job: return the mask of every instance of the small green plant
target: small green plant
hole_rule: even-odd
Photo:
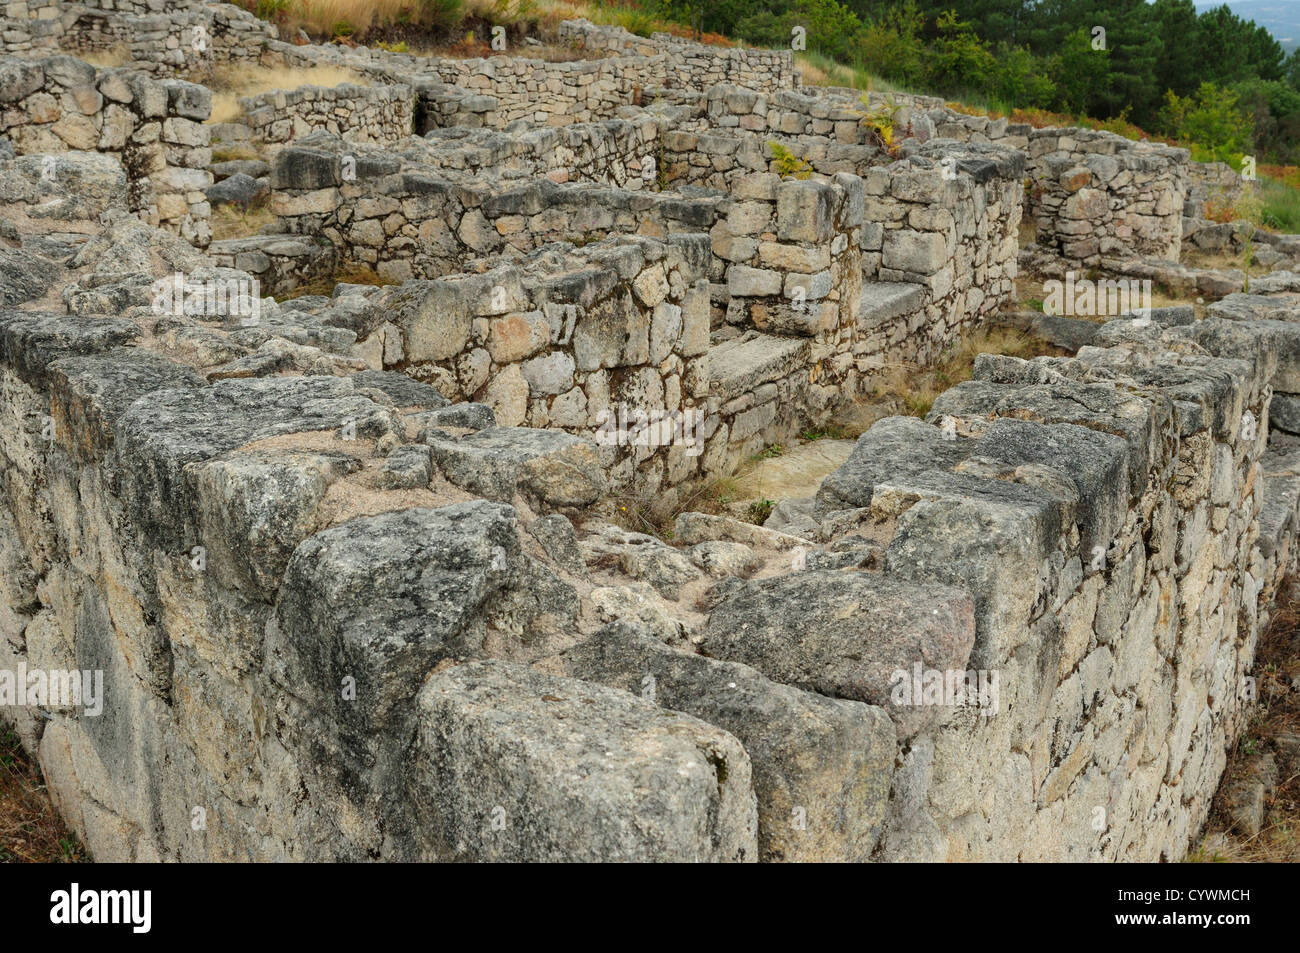
[[[811,165],[803,159],[797,156],[787,147],[776,141],[769,141],[768,145],[773,154],[773,164],[777,173],[783,178],[790,177],[801,180],[807,180],[813,171]]]
[[[410,53],[409,45],[404,41],[392,43],[381,41],[374,44],[379,48],[391,53]]]
[[[891,155],[897,155],[898,147],[896,142],[897,126],[897,117],[901,107],[895,103],[892,95],[887,95],[880,108],[872,109],[868,94],[864,93],[861,99],[863,119],[871,131],[871,138],[875,139],[878,145]]]
[[[775,502],[766,498],[750,502],[747,511],[747,520],[752,523],[759,525],[765,523],[775,506]]]
[[[334,39],[346,38],[350,37],[356,32],[354,27],[346,20],[338,20],[332,27],[331,31]]]
[[[838,425],[831,424],[821,428],[808,428],[800,433],[800,439],[809,442],[813,442],[824,439],[847,439],[848,435],[847,431]]]
[[[770,459],[783,456],[786,452],[785,448],[779,444],[773,444],[766,447],[755,456],[761,459]]]
[[[1039,312],[1043,312],[1044,306],[1044,302],[1042,299],[1032,298],[1028,298],[1023,302],[1028,308]]]

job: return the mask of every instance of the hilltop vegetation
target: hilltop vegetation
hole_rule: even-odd
[[[938,94],[979,111],[1037,124],[1089,124],[1136,138],[1157,138],[1187,146],[1198,161],[1224,160],[1239,169],[1248,155],[1275,181],[1291,180],[1300,161],[1300,50],[1288,55],[1265,29],[1223,7],[1198,12],[1191,0],[965,0],[958,15],[949,0],[632,0],[610,5],[544,0],[240,0],[260,16],[329,40],[374,42],[401,50],[427,44],[460,47],[468,54],[490,52],[484,41],[493,25],[504,25],[513,33],[546,27],[575,16],[622,26],[641,35],[665,29],[715,42],[797,48],[805,73],[822,82]]]

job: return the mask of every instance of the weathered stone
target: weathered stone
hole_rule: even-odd
[[[594,446],[589,442],[562,432],[501,426],[482,430],[455,441],[429,435],[434,458],[448,481],[491,499],[507,501],[517,492],[546,508],[575,509],[585,507],[600,498],[607,485]]]
[[[756,820],[748,756],[734,737],[699,720],[659,708],[624,692],[575,680],[542,675],[515,664],[493,661],[464,664],[431,678],[420,693],[413,770],[408,792],[421,825],[421,839],[427,859],[507,861],[757,861]]]
[[[915,664],[945,672],[965,669],[975,637],[973,603],[967,594],[947,587],[910,584],[876,576],[812,571],[745,584],[732,591],[711,612],[700,645],[709,656],[750,664],[771,678],[834,697],[868,702],[887,709],[902,738],[912,737],[940,714],[931,705],[894,703],[895,672],[911,673]]]
[[[895,750],[894,727],[879,708],[803,692],[772,682],[747,666],[678,652],[640,633],[636,628],[620,623],[604,627],[590,639],[565,654],[565,669],[572,675],[625,690],[669,709],[684,712],[734,734],[743,744],[752,764],[754,789],[758,802],[758,842],[762,859],[770,861],[824,861],[865,860],[874,848],[884,815]],[[807,770],[809,752],[817,752],[815,770]]]

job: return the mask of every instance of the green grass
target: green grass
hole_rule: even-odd
[[[662,29],[664,25],[655,15],[633,6],[610,5],[591,6],[588,15],[594,24],[605,26],[618,26],[638,36],[648,37],[653,33]]]
[[[1287,234],[1300,233],[1300,191],[1284,183],[1262,177],[1259,181],[1259,192],[1263,207],[1260,216],[1260,223],[1266,227]]]
[[[776,504],[770,499],[764,498],[750,503],[747,509],[747,517],[748,521],[757,525],[761,525],[767,520]]]
[[[884,93],[914,93],[911,89],[906,89],[871,73],[859,66],[842,63],[826,55],[812,51],[797,53],[796,66],[801,70],[805,84],[837,86]]]
[[[846,429],[836,424],[830,424],[823,428],[809,428],[800,433],[800,439],[808,442],[812,442],[824,439],[847,439],[851,436]]]

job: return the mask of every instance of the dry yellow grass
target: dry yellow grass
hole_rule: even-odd
[[[507,23],[538,17],[537,4],[531,0],[259,0],[236,0],[245,8],[294,30],[300,28],[317,37],[332,38],[363,37],[368,31],[392,28],[434,31],[455,29],[466,17],[484,19],[494,23]]]
[[[1011,328],[994,328],[969,335],[934,365],[926,368],[907,363],[891,365],[882,372],[870,403],[888,413],[924,417],[930,410],[936,398],[947,389],[971,377],[976,357],[982,353],[1002,354],[1026,359],[1046,355],[1063,356],[1066,352],[1031,334]]]
[[[833,86],[857,88],[861,79],[852,68],[820,56],[815,60],[807,54],[796,54],[795,65],[801,76],[803,85],[822,86]]]
[[[213,210],[210,220],[213,240],[248,237],[259,234],[264,226],[274,224],[278,219],[264,204],[258,203],[243,211],[233,204],[223,204]]]
[[[124,66],[131,61],[130,49],[125,45],[121,44],[107,49],[96,51],[65,51],[87,63],[100,68],[114,68]]]
[[[371,85],[367,79],[349,70],[332,67],[293,68],[242,67],[237,69],[227,68],[216,70],[201,82],[213,89],[213,101],[210,122],[218,123],[235,121],[241,115],[238,98],[273,90],[290,90],[307,85],[333,87],[342,84]]]
[[[1268,626],[1260,636],[1255,663],[1259,705],[1243,737],[1234,745],[1202,840],[1188,855],[1191,862],[1215,862],[1300,863],[1300,776],[1285,758],[1277,757],[1280,776],[1272,799],[1267,805],[1263,829],[1256,835],[1246,836],[1236,830],[1234,821],[1224,802],[1226,789],[1235,778],[1249,775],[1252,763],[1260,752],[1279,749],[1278,738],[1300,734],[1300,694],[1292,686],[1300,677],[1300,588],[1296,579],[1287,579],[1280,588],[1278,601]]]
[[[39,770],[24,753],[15,735],[6,727],[0,726],[0,862],[74,862],[86,860],[84,851],[64,826],[53,806]]]
[[[1044,300],[1048,293],[1045,286],[1046,278],[1022,270],[1015,280],[1017,291],[1016,303],[1010,306],[1008,310],[1031,311],[1041,311]],[[1151,307],[1158,308],[1179,305],[1194,305],[1199,316],[1203,308],[1196,295],[1186,296],[1172,295],[1153,284],[1151,292]],[[1103,324],[1115,315],[1070,315],[1081,320],[1090,320]],[[1256,267],[1256,273],[1262,270]]]
[[[279,300],[286,300],[309,295],[330,295],[337,284],[341,283],[370,285],[378,287],[396,283],[393,279],[385,278],[367,266],[350,264],[344,266],[334,273],[304,283],[279,296]]]
[[[372,27],[420,21],[418,14],[413,15],[413,9],[418,10],[420,5],[408,0],[284,0],[273,5],[277,8],[275,17],[294,29],[300,27],[317,36],[356,35],[363,34]],[[253,0],[240,0],[241,5],[256,12],[259,6],[270,8],[272,4],[260,4]],[[454,9],[459,4],[453,3],[444,4]]]

